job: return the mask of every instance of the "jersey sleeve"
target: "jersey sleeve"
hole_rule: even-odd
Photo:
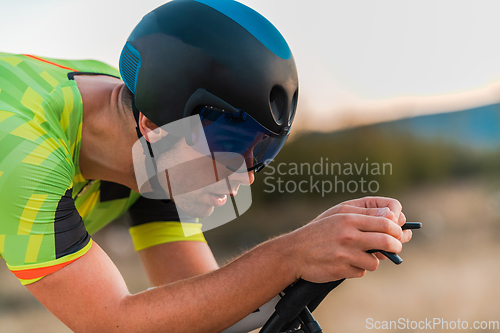
[[[181,222],[175,204],[169,200],[155,200],[141,197],[129,208],[129,213],[132,223],[130,230],[135,249],[139,251],[157,245],[173,242],[182,241],[197,241],[206,242],[202,232],[202,224],[193,219],[189,222]]]
[[[9,269],[16,275],[23,285],[30,284],[58,270],[81,257],[90,249],[92,241],[76,208],[72,196],[74,168],[66,142],[49,136],[43,127],[37,122],[31,121],[22,115],[7,111],[0,111],[0,212],[1,216],[0,229],[0,254],[5,260]]]

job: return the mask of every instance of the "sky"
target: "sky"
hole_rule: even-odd
[[[348,0],[314,0],[302,1],[280,0],[240,0],[262,14],[281,31],[291,48],[298,67],[300,85],[299,114],[304,119],[328,119],[333,122],[348,117],[352,113],[359,118],[370,112],[369,119],[384,119],[384,113],[394,112],[391,117],[397,117],[395,109],[383,106],[386,101],[426,100],[444,95],[450,99],[465,92],[480,91],[500,80],[500,46],[497,35],[500,30],[498,15],[500,2],[493,0],[483,0],[479,2],[456,0]],[[27,53],[56,58],[95,59],[117,66],[120,52],[127,37],[144,14],[165,2],[159,0],[0,0],[0,52]]]

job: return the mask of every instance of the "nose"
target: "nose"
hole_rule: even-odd
[[[255,179],[255,174],[253,170],[249,172],[248,171],[249,184],[247,185],[250,185],[254,183]]]
[[[231,173],[230,179],[233,181],[238,181],[243,185],[249,186],[250,185],[255,181],[255,178],[254,171],[250,171],[246,173],[240,173],[236,172],[232,174]]]

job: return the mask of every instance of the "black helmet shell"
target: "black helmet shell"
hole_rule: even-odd
[[[298,98],[298,79],[295,63],[290,50],[284,39],[272,24],[256,12],[242,4],[231,0],[174,0],[159,7],[145,16],[132,32],[123,50],[120,60],[120,70],[127,87],[133,92],[136,108],[157,125],[161,126],[183,118],[187,101],[200,87],[236,108],[243,109],[271,132],[286,135],[292,122]]]

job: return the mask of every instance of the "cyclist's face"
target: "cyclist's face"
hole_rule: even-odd
[[[253,172],[233,173],[223,164],[218,162],[219,158],[217,153],[213,159],[194,150],[191,146],[187,145],[185,139],[182,139],[158,159],[158,176],[161,186],[170,192],[170,196],[178,207],[193,217],[205,217],[211,215],[215,207],[225,205],[230,196],[236,196],[240,185],[251,185],[254,180]],[[243,158],[239,156],[241,164],[249,157],[245,154]],[[246,169],[246,165],[242,165],[242,170]],[[228,158],[226,153],[223,160]]]

